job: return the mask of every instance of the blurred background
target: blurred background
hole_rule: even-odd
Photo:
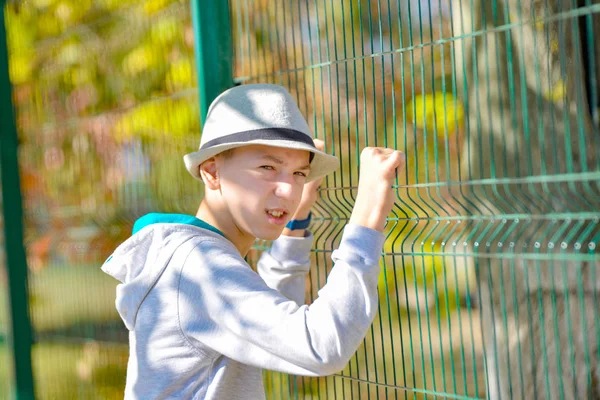
[[[195,214],[203,189],[186,172],[181,157],[199,146],[203,113],[217,91],[238,84],[268,82],[283,85],[293,94],[314,132],[340,160],[340,169],[324,181],[311,229],[316,239],[307,297],[312,302],[332,266],[330,256],[350,215],[356,191],[360,150],[367,145],[390,146],[407,153],[408,167],[396,180],[397,204],[388,219],[380,280],[380,309],[370,332],[345,370],[326,378],[308,378],[265,372],[267,398],[340,399],[403,398],[600,398],[600,256],[596,255],[600,213],[600,90],[600,3],[595,0],[563,1],[498,0],[486,2],[435,0],[241,0],[193,2],[172,0],[22,0],[4,4],[8,67],[18,139],[18,162],[23,210],[23,244],[26,252],[27,304],[32,334],[31,357],[36,399],[122,399],[128,354],[127,332],[114,307],[116,281],[101,272],[100,265],[130,233],[134,220],[151,211]],[[15,372],[10,301],[9,269],[3,252],[0,270],[0,398],[14,398],[20,372]],[[257,242],[247,259],[252,266],[269,243]]]

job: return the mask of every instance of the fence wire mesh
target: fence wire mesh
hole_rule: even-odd
[[[452,0],[348,0],[257,1],[230,0],[235,83],[272,82],[288,87],[325,149],[340,158],[340,169],[324,181],[311,229],[316,240],[307,299],[314,300],[332,266],[330,256],[350,215],[358,182],[359,151],[365,146],[389,146],[405,151],[409,163],[396,181],[397,202],[386,228],[378,317],[355,356],[341,373],[319,379],[267,372],[264,379],[268,398],[339,399],[403,398],[496,399],[600,399],[600,257],[595,250],[600,238],[600,42],[600,2],[593,0]],[[193,33],[188,2],[169,0],[35,1],[12,3],[7,8],[11,76],[19,133],[34,337],[34,370],[40,398],[122,398],[127,356],[127,335],[114,309],[114,282],[98,271],[103,260],[129,234],[134,220],[149,211],[195,213],[202,189],[190,182],[180,156],[198,145],[200,127],[193,55]],[[258,243],[247,259],[253,264],[268,243]],[[0,386],[8,372],[0,368]]]
[[[284,85],[292,90],[316,133],[341,160],[341,170],[328,179],[322,193],[321,214],[315,227],[317,272],[331,268],[327,258],[349,216],[357,183],[358,154],[364,145],[389,146],[406,151],[409,163],[397,183],[398,203],[388,223],[378,317],[354,360],[338,375],[325,379],[271,377],[272,393],[302,391],[326,398],[371,398],[484,397],[495,398],[582,398],[599,396],[599,327],[598,298],[600,263],[595,251],[598,238],[599,172],[598,62],[600,29],[598,2],[514,1],[472,2],[313,1],[256,3],[232,0],[236,56],[236,80],[241,83],[267,81]],[[313,299],[324,277],[312,273]]]

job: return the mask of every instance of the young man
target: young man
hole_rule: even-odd
[[[363,339],[377,311],[377,284],[385,221],[394,203],[393,183],[397,169],[405,163],[403,154],[392,149],[366,148],[361,153],[360,180],[355,206],[338,248],[331,256],[335,264],[318,298],[310,306],[304,305],[304,284],[310,265],[310,254],[313,238],[307,227],[320,178],[336,169],[338,160],[315,147],[309,127],[288,92],[279,86],[261,84],[239,86],[223,93],[211,105],[204,125],[200,149],[185,156],[186,168],[205,184],[205,195],[195,217],[169,214],[149,214],[136,222],[133,235],[115,251],[102,268],[118,280],[116,306],[130,333],[130,350],[125,397],[131,399],[181,398],[192,399],[264,399],[262,368],[294,374],[314,376],[330,374],[343,369]],[[243,259],[257,238],[274,240],[271,249],[262,254],[256,274]]]

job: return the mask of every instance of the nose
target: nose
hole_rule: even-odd
[[[278,197],[284,199],[289,199],[293,196],[294,190],[294,184],[293,177],[281,177],[275,183],[275,187],[274,194]]]

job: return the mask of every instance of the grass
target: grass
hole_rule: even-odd
[[[88,322],[97,323],[119,319],[114,305],[116,280],[102,272],[97,264],[90,266],[86,265],[78,266],[52,266],[36,273],[30,274],[30,308],[32,323],[36,332],[41,332],[66,328],[74,324]]]
[[[92,400],[97,399],[122,399],[124,390],[126,366],[128,351],[127,345],[115,345],[90,341],[86,343],[38,343],[33,346],[32,357],[36,395],[36,399],[64,399],[79,398]],[[9,398],[10,386],[13,381],[9,360],[9,349],[5,345],[0,347],[0,360],[7,360],[0,363],[0,394],[3,394],[2,398]]]
[[[102,272],[98,264],[88,265],[50,266],[40,271],[29,273],[30,314],[37,342],[32,349],[32,357],[37,399],[66,399],[70,398],[103,399],[122,398],[124,386],[128,351],[127,344],[104,343],[91,339],[99,335],[98,325],[106,332],[107,322],[120,321],[114,305],[116,281]],[[13,382],[10,348],[7,340],[9,325],[8,298],[8,285],[0,276],[0,342],[0,398],[10,398]],[[116,336],[108,332],[108,337]]]

